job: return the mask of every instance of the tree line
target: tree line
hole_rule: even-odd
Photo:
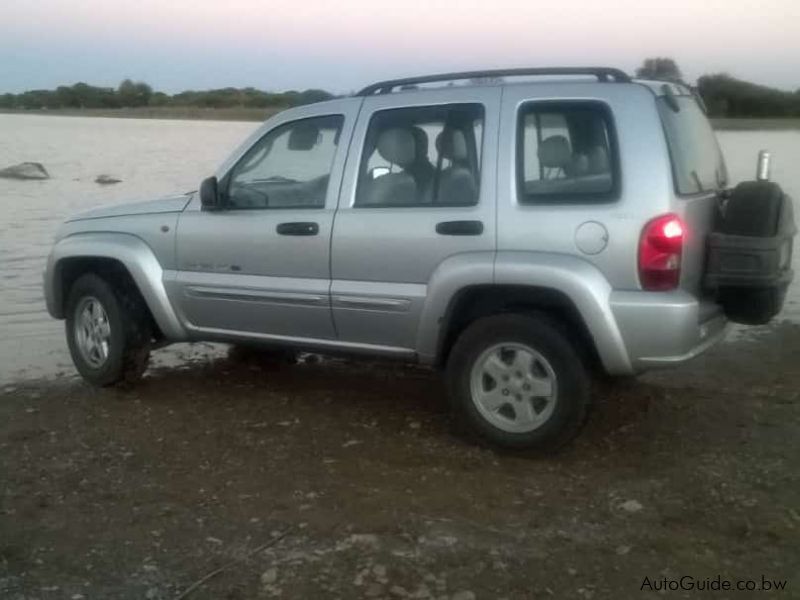
[[[312,89],[301,91],[269,92],[250,87],[244,88],[231,87],[204,91],[186,91],[171,95],[153,90],[148,84],[125,79],[116,89],[92,86],[84,83],[58,87],[54,90],[34,90],[21,93],[0,95],[0,109],[20,109],[99,108],[104,109],[161,106],[212,108],[244,107],[249,108],[285,108],[331,99],[334,95],[324,90]],[[800,89],[792,92],[755,84],[722,73],[706,75],[699,78],[696,89],[703,98],[710,116],[735,118],[750,117],[800,117]],[[668,81],[682,81],[683,77],[680,69],[673,59],[663,57],[647,58],[636,72],[637,77]]]
[[[225,88],[202,91],[185,91],[172,95],[155,91],[147,84],[126,79],[116,89],[89,85],[81,82],[70,86],[60,86],[53,90],[32,90],[17,94],[0,94],[0,109],[105,109],[165,106],[212,108],[246,107],[251,108],[276,108],[296,106],[331,99],[333,95],[323,90],[313,89],[301,91],[268,92],[252,88]]]
[[[745,118],[800,117],[800,88],[793,92],[756,84],[738,79],[725,73],[701,75],[695,88],[703,100],[711,117]],[[680,69],[673,59],[664,57],[647,58],[635,74],[639,77],[658,80],[683,82],[683,77]]]

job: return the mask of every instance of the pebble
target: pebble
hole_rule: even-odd
[[[278,574],[277,568],[273,567],[268,569],[262,573],[260,579],[262,584],[265,585],[273,584],[277,580]]]
[[[431,595],[430,590],[425,584],[420,584],[419,586],[413,595],[413,598],[420,598],[418,599],[430,598]]]
[[[268,585],[263,586],[262,591],[267,595],[271,597],[276,597],[282,595],[282,589],[275,585],[268,584]]]
[[[471,591],[467,590],[463,590],[458,592],[457,592],[451,596],[451,600],[475,600],[476,598],[475,594]]]
[[[406,589],[398,585],[390,587],[389,593],[395,596],[400,597],[407,597],[408,593]]]
[[[633,500],[628,500],[619,505],[619,508],[624,511],[630,513],[635,513],[640,511],[643,509],[643,505],[639,501],[631,499]]]
[[[373,572],[376,577],[381,578],[385,578],[387,573],[387,569],[384,565],[376,564],[373,568]]]
[[[623,545],[616,547],[616,554],[621,556],[625,555],[629,553],[631,549],[631,546]]]
[[[353,534],[349,537],[349,541],[353,544],[376,546],[379,544],[378,536],[374,534]]]

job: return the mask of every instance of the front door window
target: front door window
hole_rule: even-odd
[[[324,207],[330,175],[343,121],[341,114],[297,120],[277,127],[260,139],[240,160],[230,173],[225,194],[226,205],[229,209],[318,208]]]

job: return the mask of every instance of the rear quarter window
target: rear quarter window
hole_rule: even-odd
[[[547,102],[529,102],[520,108],[517,129],[517,182],[519,202],[525,204],[550,203],[594,203],[611,201],[619,195],[619,173],[617,145],[610,108],[599,102],[571,101]]]

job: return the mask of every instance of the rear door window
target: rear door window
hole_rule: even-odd
[[[477,204],[479,198],[484,109],[482,104],[454,104],[393,109],[378,111],[371,117],[359,171],[355,207],[412,207],[471,206]]]
[[[517,164],[519,201],[523,203],[604,202],[614,198],[618,187],[617,153],[610,112],[604,105],[596,102],[534,102],[521,107],[518,124]]]

